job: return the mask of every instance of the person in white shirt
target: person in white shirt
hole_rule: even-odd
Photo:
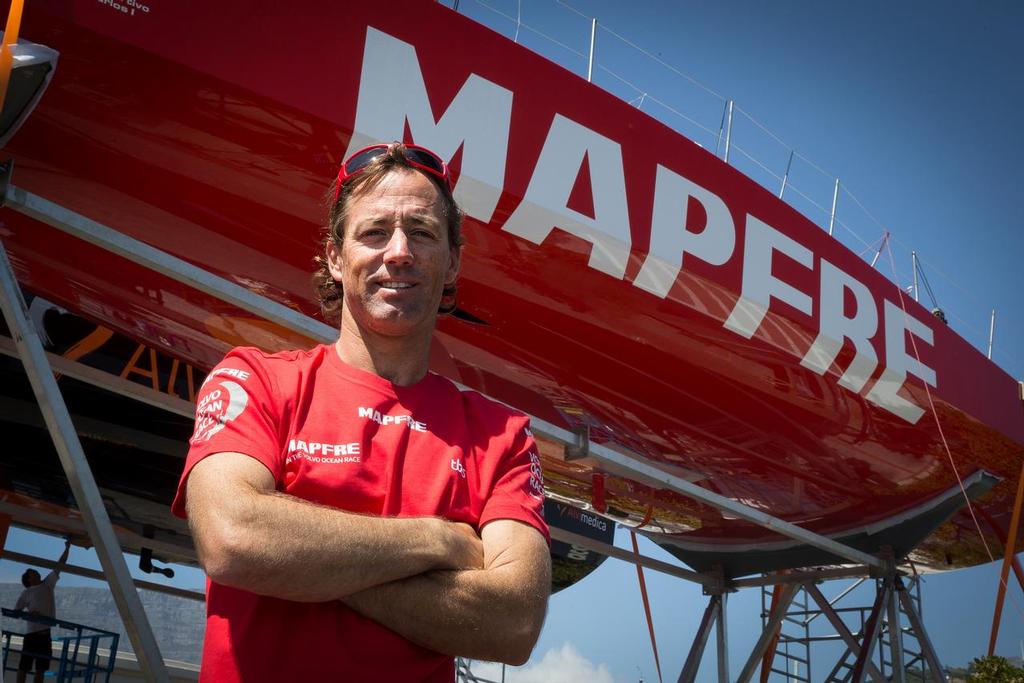
[[[15,611],[26,611],[29,615],[45,617],[51,620],[55,618],[54,587],[67,560],[72,542],[68,541],[55,569],[44,580],[36,569],[27,569],[22,576],[22,583],[26,587],[16,602]],[[28,672],[35,666],[33,683],[43,683],[45,672],[49,669],[51,656],[51,636],[49,622],[33,622],[30,618],[26,623],[26,631],[23,641],[22,653],[17,675],[17,683],[25,683]]]

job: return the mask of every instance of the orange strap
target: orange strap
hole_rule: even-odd
[[[0,109],[5,99],[8,87],[10,75],[13,68],[13,58],[12,49],[16,46],[19,34],[24,0],[12,0],[8,15],[3,38],[3,43],[0,47]]]
[[[592,496],[591,503],[595,511],[604,514],[607,510],[606,496],[605,487],[605,474],[600,472],[595,471],[592,475]]]
[[[1024,461],[1019,477],[1017,491],[1005,548],[1004,559],[1001,570],[988,650],[988,655],[992,657],[996,645],[1006,591],[1009,570],[1015,557],[1015,546],[1022,505],[1024,501]]]
[[[642,565],[636,563],[636,567],[642,599],[650,637],[652,648],[658,674],[659,683],[662,683],[662,676],[658,652],[652,618],[645,581]],[[634,555],[639,559],[639,555],[636,532],[632,530],[630,531]],[[650,506],[648,509],[648,515],[644,522],[646,524],[650,516]]]

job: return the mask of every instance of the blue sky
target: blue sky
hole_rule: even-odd
[[[910,284],[910,249],[918,250],[931,286],[954,328],[979,348],[986,346],[991,309],[997,310],[994,359],[1017,379],[1024,377],[1024,355],[1017,340],[1024,336],[1024,313],[1018,300],[1024,284],[1024,235],[1018,213],[1024,128],[1019,125],[1024,99],[1024,46],[1019,37],[1024,5],[1008,2],[688,2],[574,2],[572,7],[599,20],[596,83],[713,148],[726,96],[736,101],[735,144],[770,169],[766,171],[735,150],[734,163],[768,184],[785,170],[789,150],[759,129],[751,117],[815,165],[797,158],[792,174],[794,204],[821,225],[827,218],[816,205],[828,207],[836,174],[844,189],[839,200],[840,239],[859,252],[878,240],[883,226],[893,233],[899,282]],[[547,624],[528,670],[569,651],[601,675],[592,680],[657,680],[633,567],[610,559],[592,577],[552,598]],[[944,663],[960,665],[985,652],[995,596],[998,564],[926,578],[924,616]],[[677,677],[706,602],[697,587],[654,572],[647,573],[665,679]],[[582,74],[590,31],[589,21],[552,0],[524,0],[519,41]],[[737,672],[759,629],[760,597],[749,589],[731,597],[729,612],[733,673]],[[1024,599],[1012,576],[998,652],[1019,655],[1024,634]],[[517,25],[475,0],[460,0],[460,10],[512,37]],[[14,532],[11,548],[56,557],[61,545],[56,539],[42,541]],[[604,28],[608,28],[705,85],[707,91],[632,49]],[[486,0],[490,7],[515,18],[520,5],[514,0]],[[1,562],[0,579],[16,581],[22,567]],[[713,681],[713,645],[699,680]],[[641,551],[669,561],[666,553],[644,540]],[[178,582],[196,586],[202,581],[197,572],[184,572]],[[71,560],[89,564],[91,553],[75,549]],[[535,29],[560,40],[569,50],[540,37]],[[628,536],[620,529],[617,544],[627,548]],[[891,269],[880,261],[879,269],[893,278]],[[871,213],[861,211],[847,190]]]

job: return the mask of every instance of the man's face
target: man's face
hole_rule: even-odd
[[[33,570],[27,570],[25,574],[26,583],[27,583],[29,587],[37,585],[41,583],[41,576],[37,571]]]
[[[389,173],[374,187],[351,198],[341,246],[328,245],[327,256],[331,276],[343,286],[343,325],[353,321],[358,327],[386,336],[401,336],[433,328],[444,284],[454,283],[459,267],[459,249],[450,247],[446,220],[439,191],[433,183],[420,173],[403,169]]]

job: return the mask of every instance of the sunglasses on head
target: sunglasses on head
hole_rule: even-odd
[[[386,154],[395,143],[386,144],[382,143],[363,148],[352,154],[342,163],[337,177],[334,202],[337,202],[342,186],[350,179],[364,170],[373,160]],[[453,185],[447,164],[435,153],[424,147],[407,143],[404,147],[404,155],[410,165],[434,176],[441,180],[451,190]]]

